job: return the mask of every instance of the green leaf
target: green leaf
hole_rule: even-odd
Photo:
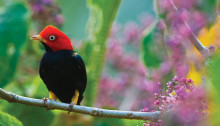
[[[28,93],[30,97],[38,98],[41,99],[45,97],[48,97],[49,92],[48,91],[45,84],[44,83],[39,76],[35,77],[28,87],[29,88],[25,90],[29,91]]]
[[[125,124],[125,120],[121,119],[109,118],[105,118],[101,117],[103,118],[99,117],[95,117],[95,118],[93,122],[93,126],[127,126]]]
[[[27,36],[28,24],[27,26],[28,14],[27,9],[24,4],[23,4],[15,2],[14,3],[7,6],[1,7],[0,8],[0,19],[0,69],[0,87],[2,87],[6,85],[12,78],[15,72],[20,52],[21,47],[23,46],[26,40]]]
[[[143,124],[141,120],[125,120],[125,126],[143,126]]]
[[[54,116],[53,112],[51,111],[46,112],[46,110],[47,109],[33,106],[28,106],[23,104],[9,103],[5,101],[0,104],[3,106],[2,110],[14,116],[20,120],[25,126],[39,126],[39,123],[42,126],[47,126],[51,124],[53,120]]]
[[[131,120],[123,119],[111,118],[95,117],[93,121],[93,126],[141,126],[144,124],[139,120]]]
[[[67,112],[62,112],[58,114],[57,114],[53,121],[54,122],[50,125],[53,126],[91,126],[91,122],[93,118],[91,116],[89,117],[82,114],[76,113],[67,114]]]
[[[85,60],[86,65],[87,69],[88,79],[86,91],[84,97],[85,101],[87,106],[92,106],[94,103],[97,92],[99,78],[100,78],[105,58],[106,45],[106,41],[108,37],[110,30],[112,24],[119,6],[121,0],[113,0],[109,1],[105,0],[88,0],[87,2],[90,10],[90,15],[87,27],[87,32],[89,37],[89,41],[85,44],[84,48],[80,51],[80,54]]]
[[[47,126],[51,124],[54,118],[55,117],[53,112],[51,111],[46,112],[46,109],[44,108],[32,106],[28,106],[23,104],[11,103],[6,102],[8,101],[0,100],[0,108],[1,110],[10,114],[14,116],[20,120],[25,126],[39,126],[39,122],[41,126]],[[23,86],[25,85],[20,85],[15,82],[9,84],[4,87],[4,90],[23,96],[27,96],[27,95],[32,97],[32,96],[36,98],[36,97],[40,97],[44,95],[45,94],[47,94],[48,97],[48,91],[45,91],[44,86],[39,80],[41,78],[37,77],[31,82],[33,83],[29,82],[33,87],[30,87],[30,85],[26,86],[30,88],[27,88]]]
[[[149,67],[158,67],[161,62],[161,60],[157,54],[155,50],[153,50],[157,45],[155,43],[156,37],[155,35],[157,31],[157,27],[156,26],[158,21],[156,21],[152,23],[144,32],[145,33],[144,36],[142,43],[142,52],[143,60],[146,66]]]
[[[166,11],[161,10],[159,3],[159,0],[154,0],[153,3],[153,5],[154,11],[158,18],[164,19],[166,16]]]
[[[0,112],[0,126],[23,126],[23,125],[19,120],[12,116],[6,113],[2,112]]]
[[[213,88],[211,93],[212,93],[211,95],[215,94],[214,95],[214,96],[212,100],[213,100],[214,104],[216,104],[215,108],[210,108],[214,110],[212,113],[212,117],[210,119],[211,124],[216,125],[220,124],[220,119],[219,121],[220,115],[220,106],[219,108],[220,100],[220,76],[219,78],[220,72],[220,53],[217,53],[213,58],[212,56],[212,61],[210,62],[207,70],[208,72],[208,74],[212,81],[214,88]]]
[[[219,6],[219,0],[202,0],[197,8],[202,12],[206,14],[208,16],[205,16],[209,18],[205,20],[208,20],[209,26],[213,26],[212,25],[215,21],[216,20],[216,16],[219,15],[215,12],[218,12]]]
[[[87,7],[86,9],[86,0],[56,0],[58,4],[61,9],[65,20],[63,25],[62,27],[62,31],[65,33],[67,33],[68,37],[73,38],[75,39],[73,40],[81,39],[85,38],[85,29],[87,21],[89,16],[89,11]]]
[[[212,58],[212,59],[209,64],[208,67],[208,72],[209,76],[211,79],[215,87],[218,94],[219,97],[220,95],[220,87],[219,82],[220,84],[220,78],[219,76],[220,72],[220,68],[219,70],[220,66],[220,53],[215,54]],[[220,99],[218,99],[220,98],[216,99],[220,104]]]

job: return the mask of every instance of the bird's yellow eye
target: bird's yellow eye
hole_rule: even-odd
[[[54,35],[50,35],[52,36],[49,36],[49,40],[51,40],[51,41],[55,40],[55,36]]]

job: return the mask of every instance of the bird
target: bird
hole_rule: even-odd
[[[83,98],[83,94],[86,88],[87,82],[87,77],[85,65],[81,56],[75,52],[71,43],[71,40],[61,31],[57,28],[51,25],[49,25],[43,29],[40,33],[39,35],[35,35],[30,38],[32,40],[39,40],[43,45],[45,49],[45,52],[41,60],[40,64],[39,73],[41,78],[45,84],[49,92],[49,98],[56,101],[56,100],[60,100],[61,102],[68,103],[70,108],[74,105],[80,105],[81,102]],[[44,98],[43,100],[45,104],[45,102],[48,98]]]

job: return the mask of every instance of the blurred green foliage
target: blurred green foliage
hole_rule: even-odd
[[[156,47],[155,42],[155,37],[156,39],[155,33],[158,32],[157,29],[157,25],[158,21],[154,21],[146,30],[145,28],[144,34],[145,32],[144,37],[142,41],[142,47],[141,45],[142,50],[142,54],[144,62],[147,67],[158,67],[161,62],[161,60],[157,54],[153,51],[152,50]]]
[[[14,116],[20,120],[21,121],[22,121],[25,126],[37,126],[40,124],[35,122],[42,122],[41,126],[47,126],[51,124],[53,120],[54,116],[53,112],[51,111],[45,112],[47,111],[43,108],[36,107],[32,106],[25,106],[27,105],[13,103],[9,104],[8,103],[7,101],[3,101],[1,100],[0,102],[1,106],[0,110],[1,110],[10,114]],[[33,89],[30,90],[30,92],[25,92],[26,90],[24,89],[26,88],[21,85],[19,85],[14,82],[11,83],[6,86],[5,87],[4,89],[10,92],[16,92],[16,94],[24,96],[42,98],[41,92],[42,91],[44,91],[44,93],[47,93],[47,91],[45,91],[46,87],[42,87],[44,86],[41,81],[37,81],[41,78],[37,77],[33,80],[32,83],[30,81],[30,85],[32,85],[35,87],[29,87]],[[41,87],[43,88],[39,87],[39,86],[43,86]],[[40,95],[41,97],[39,97]]]
[[[62,31],[68,35],[68,37],[76,39],[84,39],[86,35],[85,34],[86,23],[87,23],[89,15],[89,11],[87,7],[86,6],[86,0],[57,0],[57,2],[59,5],[62,11],[63,15],[65,18],[64,23],[62,27]]]
[[[28,25],[28,17],[29,17],[27,9],[24,4],[18,3],[19,2],[14,2],[9,5],[5,6],[1,6],[0,17],[0,46],[0,74],[0,87],[2,87],[6,85],[12,78],[15,72],[20,52],[21,47],[23,46],[25,42],[27,37]]]
[[[6,113],[2,112],[0,112],[0,126],[23,126],[21,122],[14,117]]]
[[[30,84],[29,86],[28,84],[29,92],[32,92],[30,93],[27,92],[28,95],[29,93],[30,97],[38,98],[42,98],[48,96],[48,91],[45,84],[43,82],[39,76],[38,76],[33,79],[33,80]]]
[[[213,56],[211,61],[208,66],[208,72],[210,79],[211,77],[212,82],[214,85],[213,84],[213,89],[211,90],[215,90],[210,93],[213,95],[213,99],[211,100],[213,100],[215,105],[213,106],[216,108],[211,108],[214,110],[212,114],[213,114],[211,118],[210,123],[213,125],[219,125],[220,123],[220,119],[219,121],[220,115],[220,108],[218,107],[220,103],[220,98],[219,100],[220,94],[220,76],[219,78],[220,72],[220,68],[219,70],[220,62],[220,52],[219,52]]]
[[[210,23],[209,24],[210,27],[214,22],[218,11],[219,5],[219,0],[203,0],[198,8],[203,12],[204,12],[208,15],[209,19],[208,19]],[[207,6],[202,6],[205,5]]]
[[[121,119],[117,119],[103,118],[95,118],[93,122],[93,126],[126,126],[125,123],[125,121]]]
[[[220,85],[217,83],[220,83],[220,76],[219,78],[220,70],[219,68],[220,64],[220,53],[218,53],[216,54],[212,57],[212,61],[209,63],[208,67],[208,71],[209,75],[211,78],[213,83],[215,84],[214,87],[216,87],[216,90],[219,90],[219,91],[216,92],[220,92],[220,90]],[[218,98],[219,99],[215,99],[219,101],[220,104],[220,99]],[[220,96],[220,94],[217,95]]]
[[[64,18],[65,18],[64,23],[61,30],[69,37],[76,40],[80,39],[80,40],[85,38],[86,37],[85,28],[89,15],[89,10],[86,6],[86,4],[87,0],[56,0],[60,7],[62,11]],[[123,24],[130,20],[138,21],[140,14],[145,13],[152,14],[150,15],[155,15],[152,5],[153,1],[151,0],[140,0],[137,2],[133,0],[125,0],[121,2],[119,9],[116,16],[115,21]],[[133,8],[134,9],[129,9],[129,8]],[[134,5],[135,3],[135,7]]]
[[[121,0],[104,1],[102,0],[88,0],[88,6],[90,10],[90,15],[87,28],[89,39],[88,37],[89,40],[84,46],[80,52],[80,53],[85,60],[85,63],[87,67],[88,79],[87,83],[87,88],[85,92],[84,98],[86,103],[84,104],[87,106],[93,106],[96,97],[98,85],[99,78],[100,78],[105,58],[106,45],[106,41],[110,31],[111,26],[113,22]]]
[[[118,22],[122,24],[127,23],[127,21],[131,20],[134,21],[138,22],[138,21],[140,18],[140,14],[146,13],[150,15],[155,16],[155,13],[153,9],[152,5],[155,0],[138,0],[138,2],[133,0],[123,0],[120,5],[119,9],[117,13],[116,20],[116,22]]]
[[[137,126],[141,126],[144,124],[140,122],[142,121],[136,120],[132,120],[120,119],[110,118],[106,118],[96,117],[95,119],[94,117],[93,124],[91,125],[96,126],[135,126],[139,125]]]

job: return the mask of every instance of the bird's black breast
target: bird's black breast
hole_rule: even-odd
[[[40,68],[40,76],[46,85],[49,91],[51,91],[58,97],[60,101],[67,103],[70,103],[72,98],[74,95],[76,88],[79,92],[79,99],[77,104],[81,104],[80,103],[83,97],[83,93],[85,89],[86,85],[86,72],[84,64],[80,56],[73,51],[71,50],[61,50],[63,51],[52,52],[50,51],[45,53],[41,61]]]

